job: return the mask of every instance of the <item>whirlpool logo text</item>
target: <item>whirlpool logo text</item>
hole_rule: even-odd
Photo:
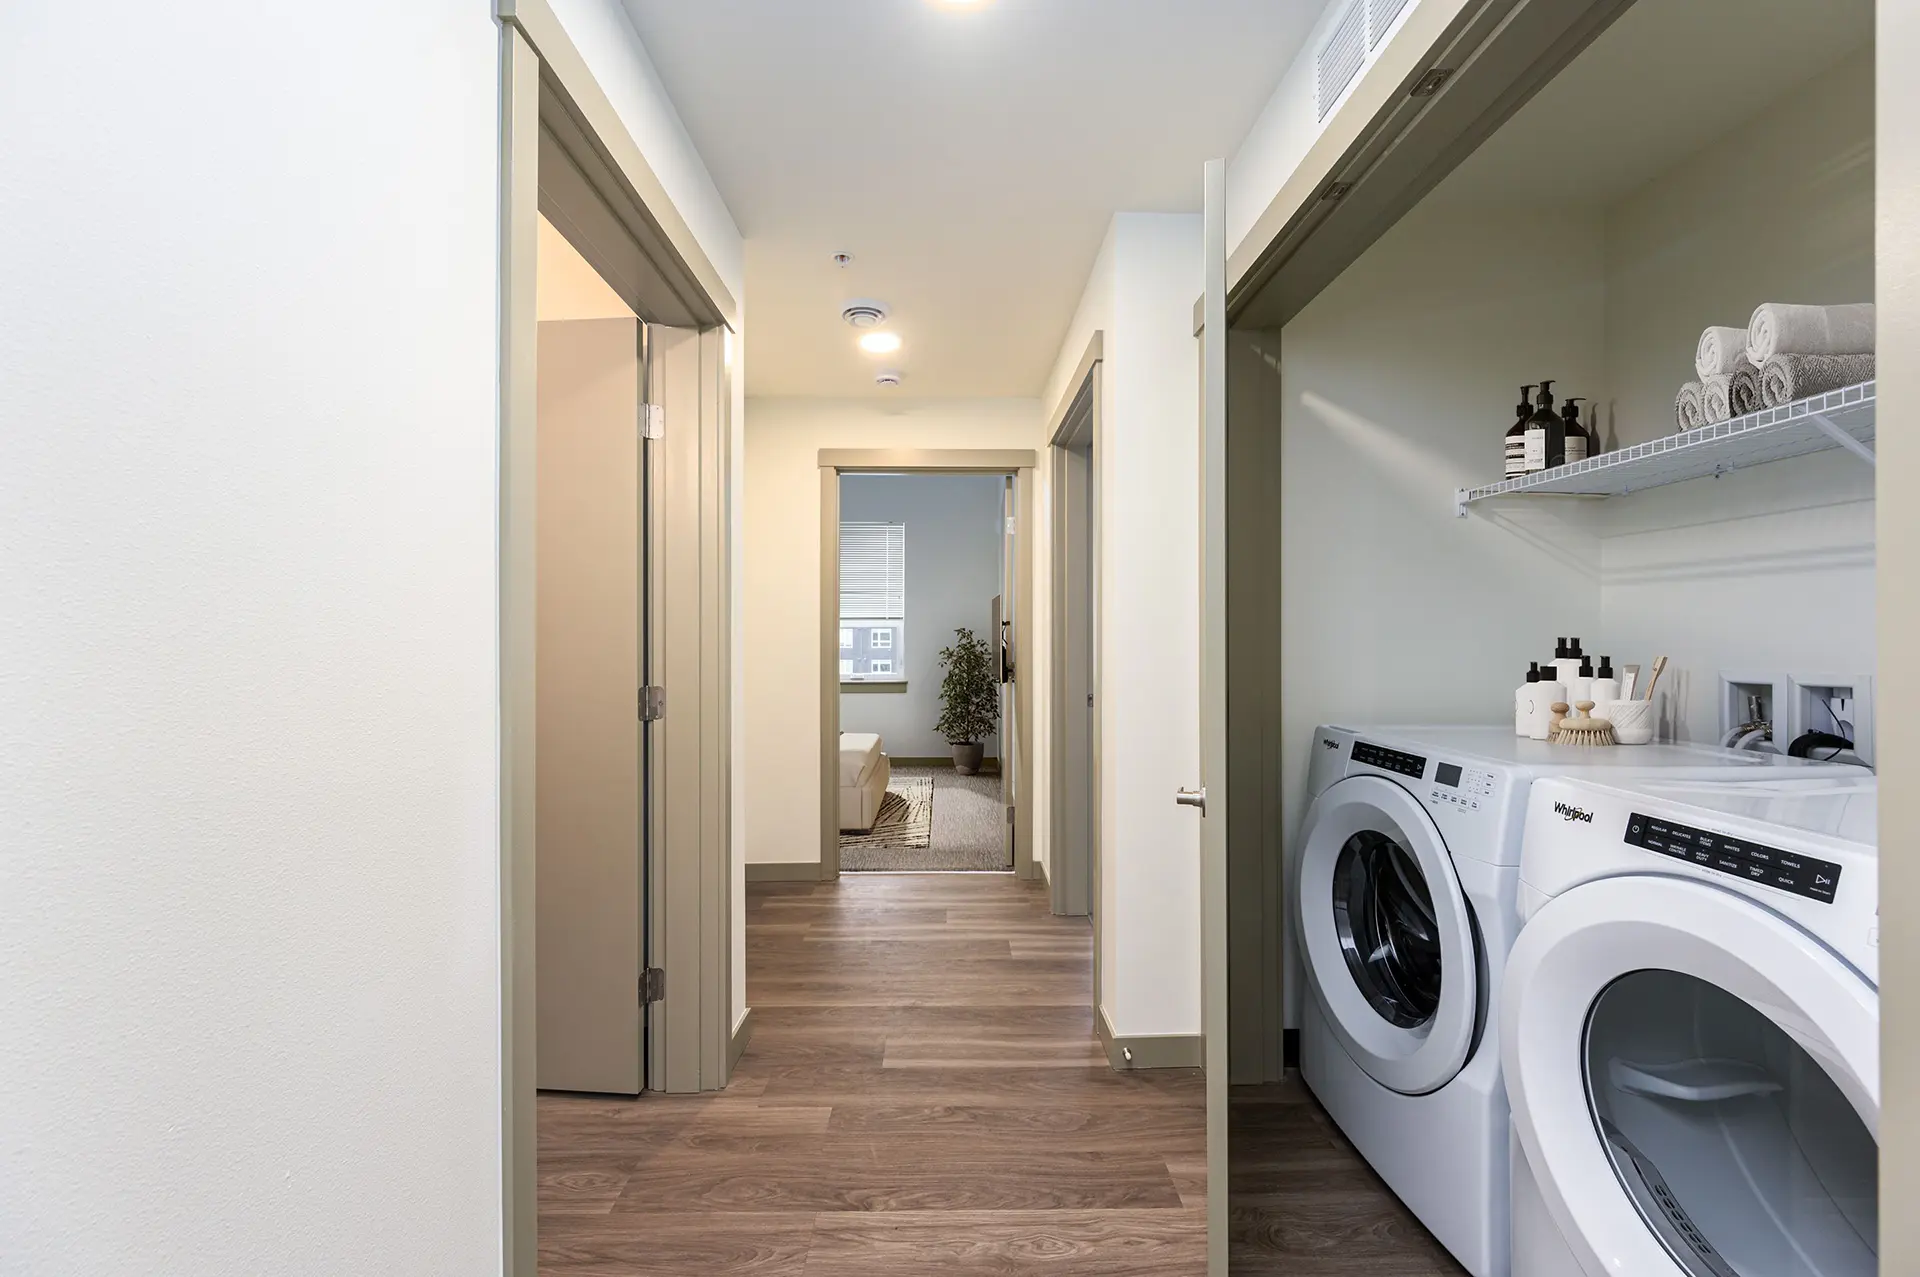
[[[1565,802],[1555,802],[1553,810],[1568,822],[1581,821],[1591,824],[1594,819],[1594,813]]]

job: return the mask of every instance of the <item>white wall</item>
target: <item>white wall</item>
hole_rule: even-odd
[[[1102,865],[1100,902],[1103,1005],[1115,1033],[1123,1036],[1198,1033],[1200,1019],[1198,825],[1191,812],[1173,805],[1174,790],[1199,778],[1198,707],[1199,423],[1198,353],[1191,326],[1191,302],[1202,286],[1200,220],[1196,215],[1116,214],[1062,346],[1047,390],[1050,405],[1072,391],[1069,382],[1093,331],[1103,331],[1103,449],[1096,459],[1102,516],[1099,553]]]
[[[1625,444],[1671,432],[1673,391],[1691,375],[1694,340],[1707,324],[1744,324],[1755,305],[1768,300],[1827,302],[1872,300],[1874,288],[1874,76],[1870,49],[1816,77],[1739,129],[1634,193],[1606,214],[1606,338],[1614,433]],[[1717,737],[1721,670],[1783,675],[1871,674],[1874,669],[1874,472],[1849,456],[1835,454],[1644,493],[1604,506],[1602,629],[1613,650],[1645,664],[1658,652],[1670,655],[1667,727],[1682,738],[1709,741]]]
[[[499,30],[482,5],[423,0],[317,40],[311,15],[281,6],[55,6],[16,26],[0,62],[0,106],[19,129],[0,179],[0,231],[20,252],[0,268],[0,452],[0,590],[10,602],[0,623],[0,848],[0,1065],[10,1096],[0,1111],[0,1221],[10,1274],[488,1273],[501,1267],[496,480]],[[649,121],[672,113],[640,68],[638,42],[599,40],[588,0],[562,0],[563,17],[677,201],[738,297],[739,234],[693,187],[689,147],[668,155]]]
[[[848,475],[841,480],[841,521],[899,523],[906,525],[906,623],[903,652],[895,653],[896,668],[905,670],[906,684],[868,684],[841,694],[841,730],[878,733],[892,758],[949,757],[951,744],[933,728],[941,713],[939,651],[953,642],[955,627],[964,626],[991,643],[993,597],[1002,592],[1004,478],[995,475],[909,474],[905,475]],[[989,756],[1004,758],[997,736],[987,743]]]
[[[820,488],[818,453],[821,448],[1040,448],[1041,412],[1039,400],[840,400],[755,398],[747,402],[744,520],[745,573],[747,862],[752,863],[816,862],[819,858],[819,772],[813,760],[820,732]],[[1036,518],[1035,536],[1044,555],[1044,520]],[[1044,755],[1036,751],[1036,767],[1044,768]]]
[[[0,267],[0,596],[0,882],[0,1066],[9,1098],[0,1108],[0,1226],[9,1274],[487,1273],[500,1269],[500,1045],[497,928],[496,457],[498,34],[483,5],[427,0],[322,31],[311,11],[288,6],[53,5],[13,25],[0,65],[0,113],[17,122],[0,179],[0,235],[17,248]]]
[[[1452,491],[1500,474],[1503,440],[1520,385],[1554,376],[1568,393],[1597,392],[1604,379],[1602,226],[1589,214],[1510,214],[1422,205],[1397,224],[1283,330],[1279,346],[1283,408],[1283,809],[1289,866],[1297,854],[1312,728],[1321,723],[1511,722],[1512,696],[1531,660],[1550,657],[1556,636],[1599,633],[1598,547],[1552,508],[1532,505],[1492,518],[1456,519]],[[1297,997],[1289,997],[1289,1022],[1297,1023]]]

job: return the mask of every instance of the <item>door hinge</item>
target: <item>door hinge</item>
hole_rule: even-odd
[[[640,434],[643,439],[655,440],[664,438],[665,415],[664,406],[656,404],[643,404],[640,408],[639,420]]]
[[[657,721],[664,718],[666,711],[666,691],[664,687],[654,685],[640,688],[638,700],[639,719],[643,722]]]
[[[640,975],[638,992],[640,1005],[644,1006],[664,1000],[666,995],[664,970],[659,968],[648,968]]]
[[[1017,516],[1006,516],[1006,534],[1011,535],[1016,535],[1016,526]]]

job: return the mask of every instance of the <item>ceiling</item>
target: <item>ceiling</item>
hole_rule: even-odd
[[[1308,34],[1325,0],[979,0],[968,6],[929,0],[623,0],[683,120],[747,241],[748,391],[755,396],[1039,396],[1114,211],[1199,211],[1201,163],[1230,153],[1243,137]],[[838,311],[852,297],[884,300],[906,345],[896,356],[863,355]],[[877,389],[872,378],[884,366],[904,372],[900,389]],[[855,256],[844,270],[830,260],[840,250]]]
[[[1873,42],[1875,0],[1637,0],[1616,22],[1449,176],[1434,198],[1448,204],[1609,207],[1704,148],[1823,71]]]

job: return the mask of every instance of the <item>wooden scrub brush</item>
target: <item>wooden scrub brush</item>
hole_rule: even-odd
[[[1611,746],[1617,743],[1611,722],[1603,718],[1593,718],[1591,712],[1595,706],[1595,702],[1583,700],[1574,705],[1575,715],[1567,717],[1560,723],[1558,739],[1560,743],[1581,746]]]

